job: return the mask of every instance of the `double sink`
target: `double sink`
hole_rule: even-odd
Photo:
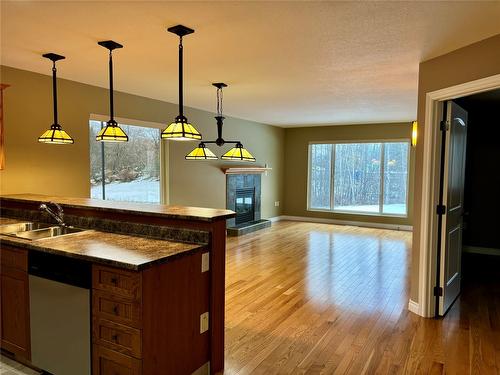
[[[66,226],[59,226],[51,224],[32,222],[23,222],[12,224],[0,225],[0,234],[31,240],[35,240],[60,236],[85,231],[84,229]]]

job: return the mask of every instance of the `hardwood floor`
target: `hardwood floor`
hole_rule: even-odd
[[[444,320],[422,319],[408,311],[411,233],[323,224],[277,222],[271,228],[241,237],[228,239],[226,294],[226,374],[500,374],[500,267],[490,267],[489,273],[496,276],[478,281],[474,267],[464,275],[477,282],[465,283],[462,295]]]
[[[421,318],[408,311],[409,278],[411,233],[332,225],[289,222],[277,222],[271,228],[237,238],[228,238],[226,294],[226,347],[225,374],[500,374],[500,258],[464,254],[464,279],[462,295],[445,318],[438,320]],[[2,374],[31,374],[20,366],[14,370],[6,363],[0,367]]]

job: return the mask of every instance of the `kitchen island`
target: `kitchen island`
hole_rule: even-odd
[[[91,292],[92,374],[168,374],[215,373],[224,370],[224,317],[225,233],[226,219],[235,216],[233,211],[202,208],[114,202],[77,198],[65,198],[28,194],[0,196],[0,226],[30,222],[53,223],[52,218],[38,209],[41,203],[56,202],[64,209],[66,225],[84,229],[83,231],[42,239],[31,240],[13,235],[0,235],[2,266],[2,348],[15,355],[20,360],[30,363],[31,357],[28,278],[30,257],[37,258],[32,254],[43,254],[82,263],[81,270],[89,264]],[[9,303],[8,299],[15,296],[16,304]]]

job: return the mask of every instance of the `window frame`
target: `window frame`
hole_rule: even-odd
[[[149,203],[152,204],[169,204],[168,183],[169,178],[168,169],[168,156],[169,150],[167,142],[160,141],[159,159],[160,177],[159,175],[160,201],[157,203]],[[114,118],[120,125],[141,127],[142,128],[147,128],[158,129],[159,133],[161,133],[162,125],[138,120],[134,120],[119,118]],[[101,128],[106,125],[107,120],[104,120],[104,116],[95,115],[91,115],[88,121],[89,130],[92,122],[100,122]],[[101,142],[100,153],[101,151],[102,164],[104,161],[104,151],[105,142]],[[104,198],[105,196],[105,185],[102,188]],[[109,200],[101,197],[93,199],[105,200]],[[91,187],[89,184],[89,196],[91,193]],[[89,158],[90,156],[90,146],[89,148]],[[140,202],[129,202],[131,203],[138,203]],[[120,201],[123,202],[128,202],[130,201]]]
[[[323,212],[345,214],[355,215],[385,217],[408,218],[409,212],[409,192],[411,153],[411,138],[394,138],[390,139],[374,139],[352,140],[318,141],[308,141],[308,154],[307,193],[307,211],[318,212]],[[379,212],[372,212],[339,210],[334,208],[335,180],[334,182],[336,153],[336,145],[341,144],[362,144],[365,143],[381,143],[381,155],[379,206]],[[406,189],[405,214],[398,214],[384,213],[383,209],[385,181],[384,175],[385,169],[385,144],[390,143],[404,143],[408,144],[407,160]],[[315,208],[311,207],[311,189],[310,187],[311,177],[312,145],[331,144],[332,148],[330,164],[330,209]]]

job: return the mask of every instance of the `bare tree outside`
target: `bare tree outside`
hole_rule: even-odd
[[[379,143],[311,144],[310,151],[309,207],[313,209],[320,209],[337,211],[402,215],[407,215],[408,163],[409,142],[386,142]]]
[[[105,198],[111,200],[156,203],[160,203],[160,130],[153,128],[119,124],[129,136],[129,142],[109,143],[96,142],[95,137],[103,125],[100,121],[90,121],[90,171],[91,197],[101,199]],[[104,171],[102,165],[102,147],[104,147]],[[104,178],[104,188],[105,196],[103,193],[103,176]]]

